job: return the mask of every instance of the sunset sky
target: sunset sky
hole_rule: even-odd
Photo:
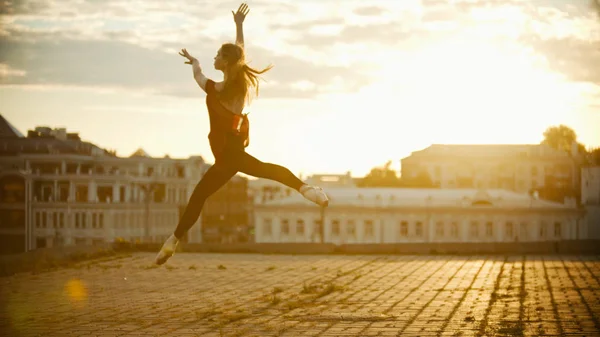
[[[546,127],[563,123],[573,128],[586,146],[600,146],[600,20],[591,0],[447,0],[342,0],[256,0],[247,2],[251,10],[244,25],[246,47],[251,66],[262,68],[272,63],[275,67],[264,76],[259,99],[246,109],[251,117],[251,144],[247,151],[261,160],[288,166],[294,173],[346,173],[360,176],[391,159],[397,169],[400,159],[433,143],[539,143]],[[240,1],[184,0],[158,1],[95,0],[17,1],[0,1],[0,113],[23,133],[39,125],[65,127],[85,139],[125,157],[141,147],[154,156],[185,157],[198,154],[213,162],[207,138],[209,127],[204,93],[194,81],[191,68],[177,52],[184,47],[197,58],[209,79],[222,80],[221,73],[212,68],[213,57],[222,43],[236,40],[231,10],[237,9]]]

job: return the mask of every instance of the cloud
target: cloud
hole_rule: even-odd
[[[161,49],[175,49],[181,46],[176,43],[163,43],[160,48],[154,50],[123,41],[115,40],[74,40],[66,38],[62,33],[35,33],[34,43],[20,35],[18,39],[0,41],[0,61],[7,73],[2,75],[0,84],[8,85],[45,84],[120,87],[177,96],[198,96],[198,88],[191,76],[191,68],[183,64],[183,60],[175,51],[168,53]],[[275,88],[271,88],[262,95],[269,97],[292,97],[314,95],[324,91],[335,77],[347,77],[347,89],[356,88],[364,79],[360,74],[344,67],[328,66],[321,66],[286,55],[279,55],[263,48],[254,46],[249,48],[251,57],[262,62],[251,62],[252,66],[260,68],[272,63],[276,66],[264,77],[280,84]],[[190,52],[198,58],[206,74],[217,74],[212,68],[212,59],[220,45],[218,41],[212,41],[195,48],[189,48]],[[315,87],[309,90],[295,88],[294,83],[303,80],[313,82]],[[18,69],[22,71],[21,76],[15,76],[14,70],[9,73],[9,69]]]
[[[370,7],[361,7],[357,8],[352,12],[355,14],[361,16],[379,16],[385,12],[385,9],[384,9],[380,7],[372,6],[368,6]]]
[[[270,29],[288,29],[288,30],[304,32],[309,30],[317,26],[336,25],[345,25],[345,20],[340,17],[328,17],[326,18],[322,18],[311,20],[306,20],[298,21],[290,23],[279,23],[269,24]]]
[[[337,90],[353,92],[372,80],[366,69],[381,66],[399,51],[416,50],[462,34],[468,38],[495,39],[497,35],[507,34],[508,13],[528,22],[516,21],[509,33],[523,36],[517,42],[530,47],[546,57],[552,70],[566,73],[575,81],[600,81],[595,65],[599,64],[597,52],[591,40],[573,37],[567,27],[575,27],[582,12],[581,6],[573,8],[556,2],[541,1],[533,5],[517,0],[504,1],[496,0],[462,1],[422,0],[418,11],[413,8],[393,8],[395,4],[383,2],[367,7],[352,5],[343,8],[344,13],[333,13],[319,3],[301,3],[285,0],[278,1],[256,0],[251,9],[252,25],[246,26],[247,48],[253,66],[260,68],[272,63],[276,66],[263,77],[276,84],[265,86],[264,97],[311,97]],[[198,94],[191,72],[176,53],[180,48],[185,47],[201,60],[210,76],[217,76],[211,65],[213,56],[225,37],[232,41],[234,32],[230,11],[237,9],[238,1],[145,1],[132,3],[126,0],[0,1],[1,22],[0,39],[0,83],[7,85],[71,85],[121,87],[133,90],[149,90],[165,95],[190,96]],[[541,36],[540,32],[526,31],[524,27],[545,26],[544,32],[568,31],[566,36]],[[302,6],[321,9],[308,15]]]
[[[9,0],[0,2],[0,14],[3,15],[26,14],[41,12],[50,8],[51,6],[50,1],[46,0]]]
[[[582,40],[574,37],[554,38],[543,38],[533,35],[528,35],[521,38],[522,42],[540,54],[544,56],[550,68],[555,71],[564,74],[573,81],[580,82],[590,82],[600,85],[600,50],[598,46],[599,41]]]
[[[26,71],[18,69],[15,69],[6,64],[0,63],[0,82],[1,84],[4,78],[15,77],[22,77],[26,75]]]

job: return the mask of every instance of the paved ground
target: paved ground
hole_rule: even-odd
[[[177,254],[164,267],[156,268],[151,265],[154,254],[143,254],[83,263],[75,267],[35,275],[28,273],[0,279],[0,335],[17,336],[366,336],[526,336],[547,335],[600,336],[600,256],[472,256],[307,256],[208,254]]]

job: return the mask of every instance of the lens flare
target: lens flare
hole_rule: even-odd
[[[80,305],[86,302],[87,296],[87,290],[84,284],[81,280],[77,279],[70,279],[65,286],[65,291],[68,297],[73,304]]]

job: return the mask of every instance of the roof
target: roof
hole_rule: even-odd
[[[411,156],[404,158],[405,160],[414,156],[455,156],[478,157],[518,156],[554,156],[569,157],[568,153],[556,150],[546,145],[540,144],[434,144],[422,150],[412,152]]]
[[[20,132],[1,115],[0,116],[0,138],[22,138],[25,136]]]
[[[138,148],[135,152],[130,155],[130,157],[141,157],[150,158],[151,156],[142,148]]]
[[[51,137],[24,138],[16,137],[14,138],[4,138],[1,143],[7,148],[2,151],[4,155],[31,154],[73,154],[113,156],[112,154],[92,143],[76,140],[66,139],[68,140],[62,140]]]
[[[474,203],[489,204],[499,207],[554,208],[567,208],[569,207],[559,203],[542,200],[533,200],[529,195],[500,189],[481,190],[475,189],[451,189],[419,188],[326,188],[324,189],[330,200],[330,207],[341,206],[394,207],[402,206],[413,207],[458,207],[469,206]],[[263,205],[268,206],[301,205],[314,205],[298,193],[294,193],[290,196],[265,202]]]

